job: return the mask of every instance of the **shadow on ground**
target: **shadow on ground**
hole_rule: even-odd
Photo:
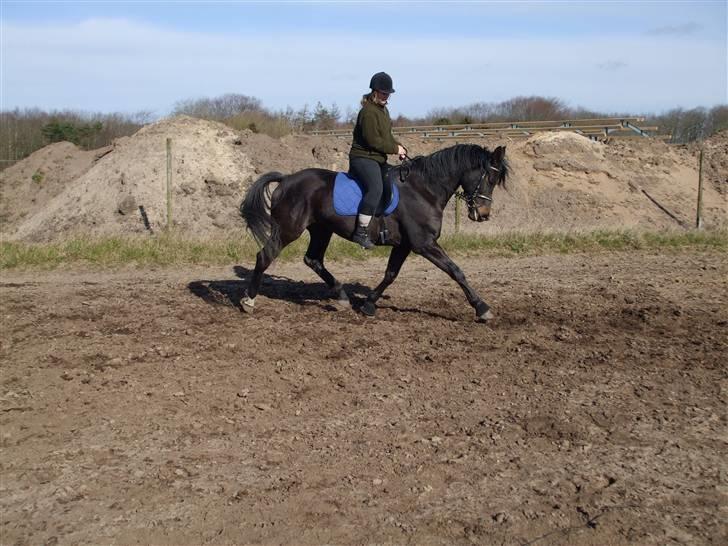
[[[271,299],[285,301],[301,305],[315,305],[325,310],[335,310],[336,295],[324,282],[312,283],[306,283],[302,281],[296,281],[287,277],[268,274],[264,274],[259,294]],[[253,271],[242,266],[233,267],[235,275],[241,280],[196,280],[189,283],[188,288],[192,293],[210,304],[237,308],[242,311],[241,300],[252,275]],[[344,284],[344,289],[348,295],[354,310],[358,310],[365,301],[371,289],[359,283]]]

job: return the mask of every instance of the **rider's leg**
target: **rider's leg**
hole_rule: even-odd
[[[364,248],[368,249],[374,246],[369,237],[368,229],[371,218],[374,214],[382,195],[382,170],[380,164],[371,159],[356,157],[350,158],[350,167],[349,171],[350,175],[358,180],[363,185],[363,198],[359,208],[357,220],[357,226],[352,238],[353,241],[359,244]]]

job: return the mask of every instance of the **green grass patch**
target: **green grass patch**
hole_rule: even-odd
[[[152,237],[139,237],[78,238],[51,243],[0,242],[0,269],[29,268],[52,269],[63,265],[132,266],[161,266],[185,264],[223,265],[233,263],[254,263],[258,247],[247,234],[228,239],[195,240],[164,234]],[[454,256],[514,256],[546,254],[641,250],[665,250],[687,248],[728,251],[728,230],[661,232],[603,231],[579,233],[507,233],[491,236],[456,234],[441,237],[440,244]],[[368,252],[349,242],[334,236],[325,257],[330,261],[354,261],[387,257],[390,251],[389,247],[378,247]],[[278,258],[282,261],[299,260],[305,252],[308,244],[308,234],[287,247]]]
[[[42,171],[38,170],[33,174],[31,178],[34,183],[40,184],[42,183],[45,177],[45,175]]]
[[[589,232],[549,233],[545,232],[531,233],[506,233],[493,236],[486,236],[462,234],[443,237],[441,241],[442,246],[453,254],[465,254],[486,253],[498,255],[531,255],[561,253],[572,253],[680,248],[697,248],[721,250],[728,250],[728,231],[722,230],[679,232],[666,232],[662,233],[608,230],[600,230]]]

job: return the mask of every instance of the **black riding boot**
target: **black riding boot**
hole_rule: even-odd
[[[367,228],[357,222],[357,226],[355,231],[352,237],[352,241],[358,244],[363,248],[368,250],[375,246],[369,237]]]

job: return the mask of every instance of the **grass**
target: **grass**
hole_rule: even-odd
[[[226,239],[195,240],[165,234],[154,237],[127,237],[79,238],[51,243],[0,242],[0,270],[23,268],[53,269],[63,265],[132,266],[168,266],[180,264],[223,265],[233,263],[254,263],[257,247],[249,236]],[[566,253],[642,250],[665,250],[687,248],[728,251],[728,229],[703,231],[665,232],[599,231],[579,233],[508,233],[492,236],[458,234],[441,237],[440,243],[452,256],[511,256]],[[352,243],[336,237],[332,241],[326,255],[327,261],[362,260],[374,257],[385,258],[391,250],[387,247],[378,247],[368,253]],[[278,259],[282,261],[299,260],[305,252],[308,242],[307,234],[285,249]]]
[[[43,182],[45,175],[42,171],[38,170],[33,174],[31,178],[35,183],[40,184]]]

